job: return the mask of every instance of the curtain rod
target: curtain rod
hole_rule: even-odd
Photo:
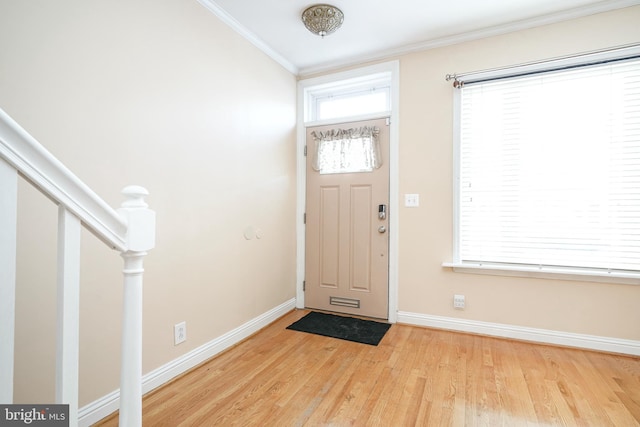
[[[627,56],[631,57],[640,55],[640,43],[635,43],[616,47],[557,57],[549,59],[535,61],[514,65],[471,72],[446,74],[445,79],[447,81],[454,80],[453,87],[460,88],[466,83],[482,81],[492,79],[498,79],[516,74],[520,75],[579,65],[585,65],[593,63],[610,61],[623,58]]]

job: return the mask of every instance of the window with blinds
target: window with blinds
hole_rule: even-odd
[[[636,58],[464,84],[460,90],[457,198],[457,263],[491,264],[513,266],[559,267],[597,271],[618,271],[640,273],[640,59]]]

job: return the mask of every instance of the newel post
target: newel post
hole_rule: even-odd
[[[145,188],[137,186],[128,186],[121,191],[126,198],[118,212],[127,222],[127,233],[126,238],[127,250],[121,254],[124,260],[124,277],[121,360],[119,426],[124,427],[138,427],[142,425],[142,307],[143,259],[147,252],[155,246],[155,212],[149,209],[143,198],[149,194]]]

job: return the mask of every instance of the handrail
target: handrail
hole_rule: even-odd
[[[1,278],[0,285],[0,337],[3,343],[0,353],[0,403],[13,401],[13,380],[16,276],[17,178],[18,173],[58,205],[57,341],[56,364],[56,403],[69,403],[69,421],[71,426],[78,426],[78,394],[79,312],[80,226],[83,225],[107,245],[121,252],[124,264],[123,269],[124,288],[123,297],[121,361],[120,411],[119,417],[120,425],[138,427],[142,424],[142,294],[143,258],[155,245],[155,212],[149,209],[143,198],[149,193],[143,187],[129,186],[121,190],[126,199],[118,210],[114,210],[0,108],[0,196],[4,196],[0,217],[3,237],[0,241]]]
[[[99,239],[112,248],[121,251],[127,250],[126,243],[126,235],[127,225],[125,220],[112,208],[11,118],[7,113],[0,109],[0,155],[10,164],[26,179],[56,203],[64,206],[81,220],[84,226],[96,235]]]

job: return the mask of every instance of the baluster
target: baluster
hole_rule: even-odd
[[[56,403],[63,404],[69,404],[69,418],[70,426],[77,426],[78,418],[79,358],[79,315],[80,257],[81,222],[77,217],[67,210],[64,206],[60,205],[58,214],[57,283],[57,341],[56,364]]]
[[[17,170],[0,158],[0,304],[0,403],[8,404],[13,403],[14,365],[15,309],[16,265],[16,239],[17,217]]]
[[[143,258],[155,244],[155,214],[144,201],[144,196],[148,195],[147,189],[136,186],[128,186],[121,192],[128,198],[117,212],[127,221],[127,251],[122,253],[124,261],[124,277],[121,366],[120,403],[119,423],[120,427],[138,427],[142,425],[142,306]]]

